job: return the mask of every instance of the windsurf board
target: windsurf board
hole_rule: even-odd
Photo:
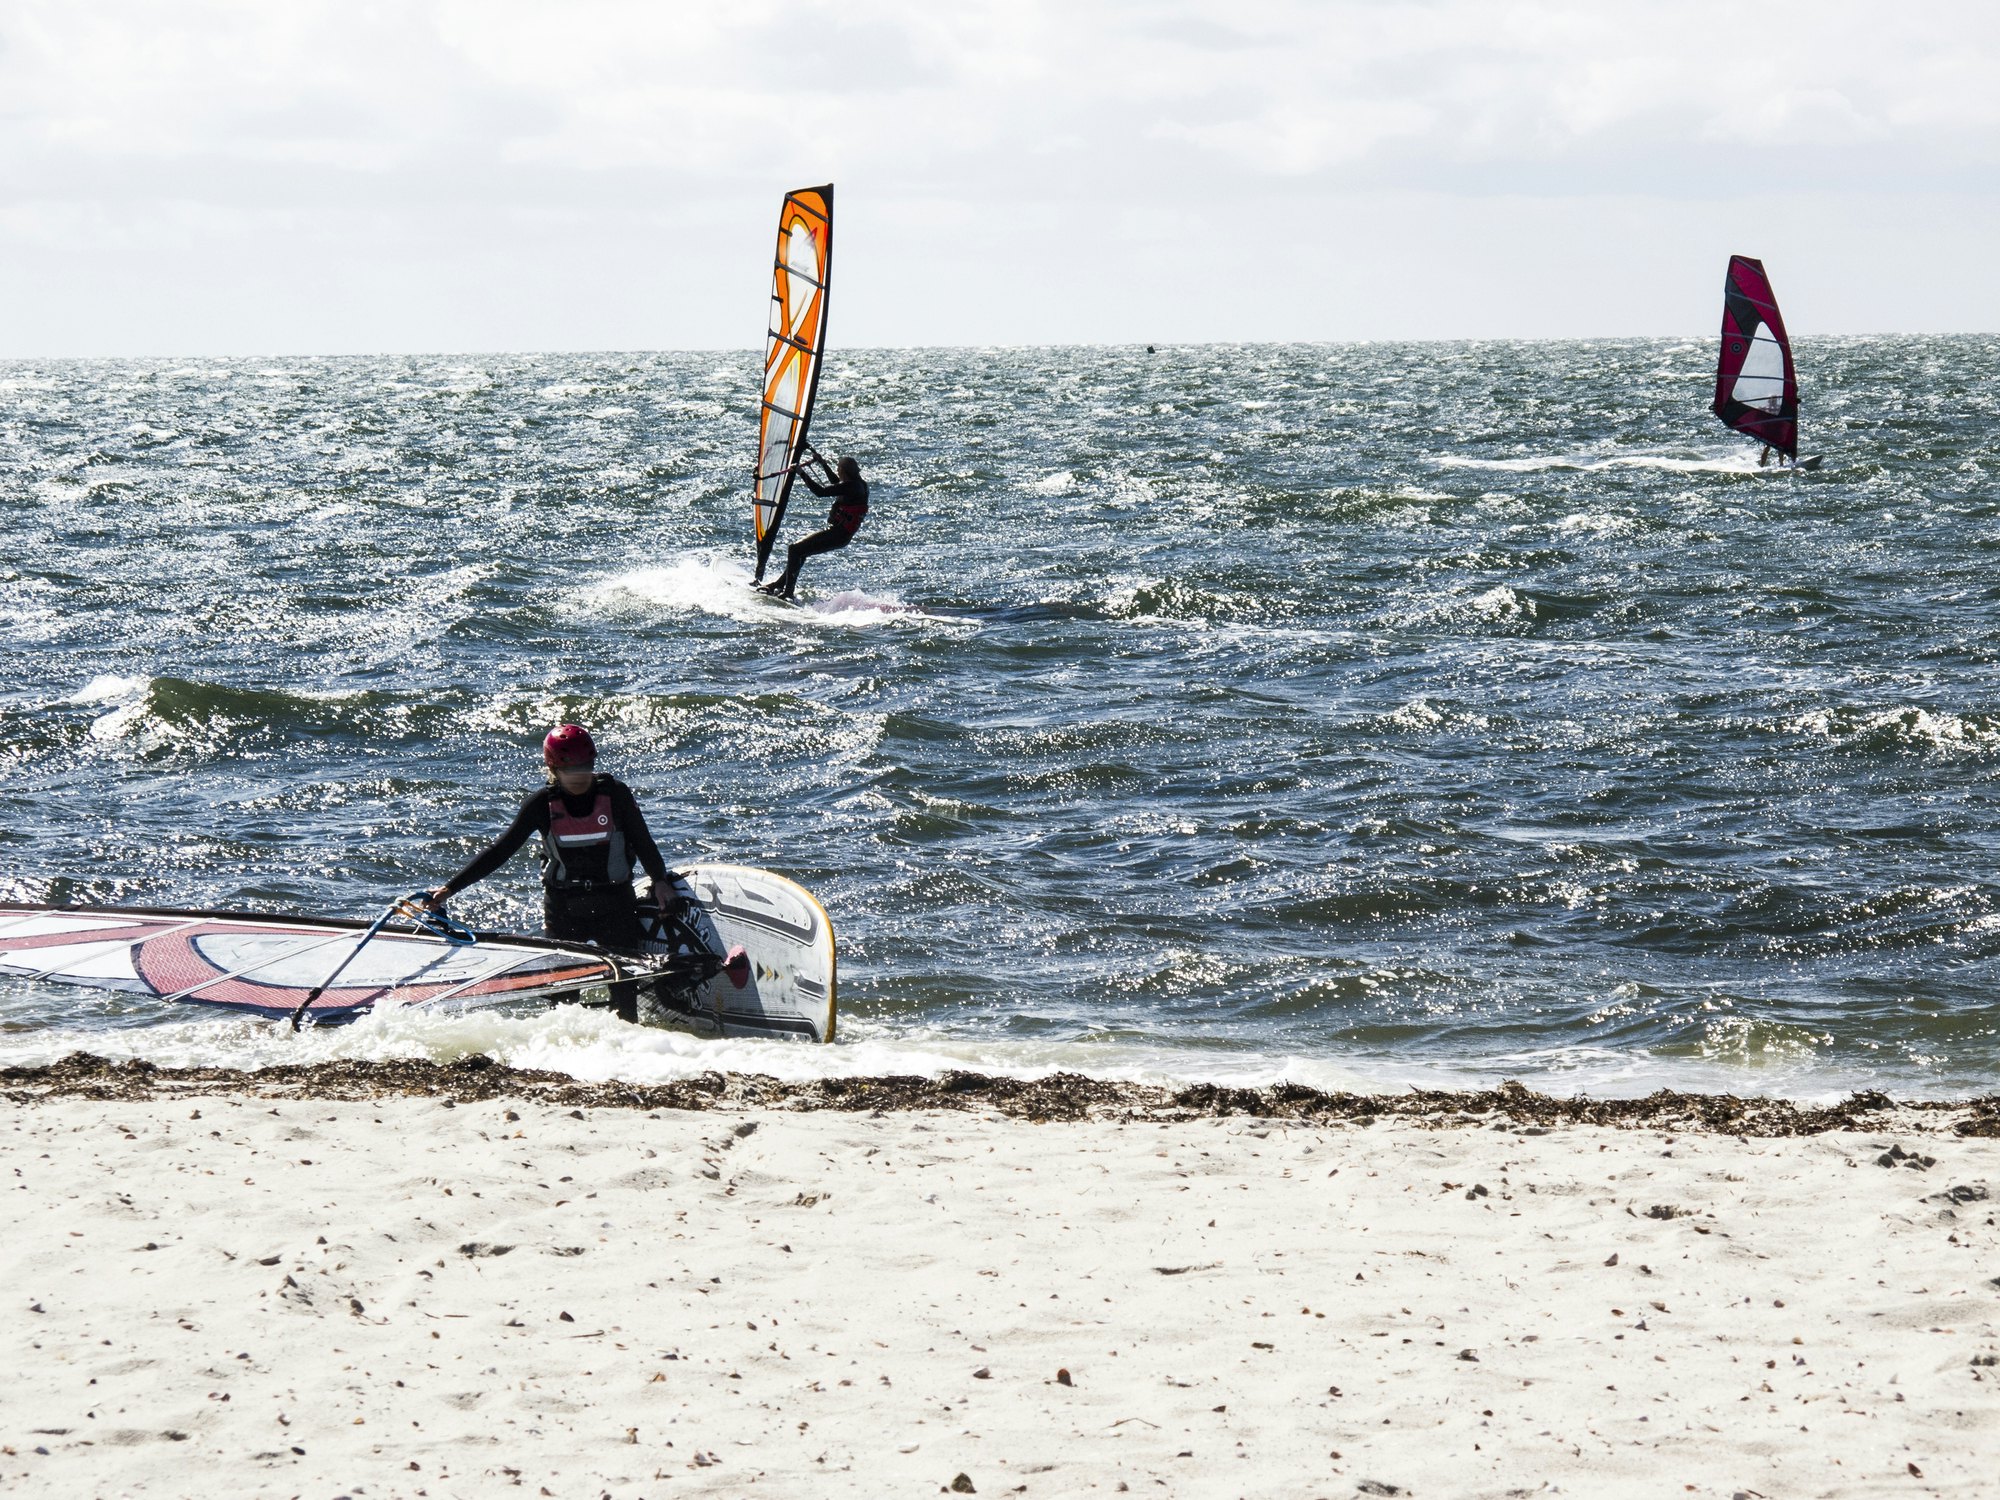
[[[659,957],[686,956],[692,935],[724,964],[703,982],[664,1001],[647,986],[641,990],[639,1018],[644,1023],[707,1036],[784,1037],[831,1043],[836,1030],[837,962],[833,926],[820,902],[799,884],[769,871],[730,864],[695,865],[677,873],[673,891],[681,900],[672,908],[688,931],[676,931],[676,922],[661,923],[648,882],[641,882],[638,902],[649,936],[648,954]]]

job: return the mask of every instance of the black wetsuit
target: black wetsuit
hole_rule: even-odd
[[[640,953],[645,943],[632,885],[633,865],[642,866],[660,889],[665,887],[669,872],[628,787],[611,776],[599,774],[585,793],[574,797],[552,786],[529,793],[507,830],[444,884],[445,895],[455,894],[498,870],[533,837],[540,835],[545,927],[550,937],[565,941],[594,943],[609,950]],[[636,986],[623,984],[611,987],[614,1004],[622,1019],[636,1020]]]
[[[809,558],[846,547],[861,526],[869,507],[869,487],[858,476],[852,480],[838,479],[831,485],[823,484],[802,469],[798,476],[817,497],[833,499],[825,529],[811,534],[790,545],[784,575],[771,591],[787,599],[793,595],[801,568]]]

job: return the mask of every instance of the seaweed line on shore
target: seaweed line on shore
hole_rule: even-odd
[[[1027,1080],[955,1070],[936,1077],[894,1075],[785,1082],[766,1075],[708,1073],[667,1083],[584,1082],[559,1073],[511,1068],[479,1053],[446,1064],[425,1060],[342,1061],[255,1069],[175,1068],[78,1052],[47,1066],[0,1068],[0,1096],[20,1106],[58,1098],[132,1101],[232,1095],[358,1101],[397,1096],[430,1097],[452,1104],[508,1099],[574,1107],[698,1111],[769,1109],[800,1111],[987,1111],[1032,1122],[1106,1120],[1139,1123],[1230,1117],[1361,1125],[1398,1120],[1433,1128],[1595,1126],[1663,1128],[1757,1137],[1805,1136],[1840,1130],[1920,1129],[2000,1138],[2000,1094],[1955,1101],[1898,1101],[1872,1090],[1823,1107],[1772,1098],[1662,1091],[1633,1099],[1558,1098],[1509,1082],[1490,1090],[1379,1093],[1326,1092],[1290,1083],[1250,1089],[1202,1083],[1175,1087],[1108,1081],[1065,1072]]]

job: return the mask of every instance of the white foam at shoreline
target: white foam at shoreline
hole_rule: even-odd
[[[445,1064],[479,1053],[512,1067],[558,1073],[590,1083],[661,1084],[712,1072],[766,1075],[788,1082],[901,1075],[935,1077],[957,1070],[1026,1079],[1064,1072],[1110,1081],[1180,1087],[1199,1084],[1246,1088],[1291,1084],[1328,1091],[1391,1092],[1407,1089],[1481,1089],[1512,1079],[1549,1094],[1632,1098],[1664,1088],[1690,1092],[1757,1094],[1824,1103],[1864,1089],[1883,1088],[1900,1097],[1960,1097],[1970,1088],[1831,1068],[1810,1058],[1734,1064],[1713,1058],[1664,1057],[1601,1047],[1483,1057],[1462,1062],[1365,1056],[1329,1057],[1128,1040],[996,1039],[891,1029],[875,1022],[843,1020],[843,1038],[830,1047],[760,1039],[713,1039],[620,1023],[604,1010],[564,1006],[528,1016],[489,1011],[447,1015],[387,1011],[347,1025],[293,1033],[281,1023],[195,1013],[154,1026],[112,1030],[56,1027],[0,1035],[0,1066],[44,1066],[77,1051],[170,1067],[256,1068],[318,1062],[424,1059]]]

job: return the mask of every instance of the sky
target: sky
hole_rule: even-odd
[[[832,343],[879,346],[1677,335],[1713,332],[1727,255],[1763,258],[1795,334],[2000,330],[2000,5],[1944,0],[1918,7],[1816,0],[727,0],[0,0],[0,357],[758,348],[778,205],[787,187],[837,184]]]

